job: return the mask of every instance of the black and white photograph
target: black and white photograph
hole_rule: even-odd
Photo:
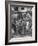
[[[13,43],[11,44],[16,43],[28,43],[37,42],[37,12],[36,14],[37,10],[37,3],[27,2],[23,2],[15,1],[17,2],[13,1],[15,2],[11,1],[13,2],[8,2],[6,8],[6,41],[5,39],[6,43],[4,44],[9,44]]]

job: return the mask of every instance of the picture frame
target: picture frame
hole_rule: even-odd
[[[37,42],[37,3],[36,2],[8,1],[5,2],[5,11],[6,11],[6,32],[5,32],[5,45],[10,45],[10,44],[36,43]],[[16,17],[17,15],[18,17]],[[19,23],[21,23],[19,24]],[[27,23],[28,23],[28,24]],[[30,24],[29,23],[30,23]],[[29,25],[28,24],[29,24]],[[14,31],[13,30],[14,30]]]

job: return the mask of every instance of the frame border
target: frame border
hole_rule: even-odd
[[[5,33],[5,45],[17,44],[23,44],[27,43],[25,44],[30,43],[37,43],[37,2],[28,2],[16,1],[9,1],[5,2],[5,12],[6,18],[5,16],[6,20],[5,23],[6,21]],[[35,6],[35,40],[34,41],[30,41],[20,42],[14,42],[8,43],[8,5],[7,7],[8,3],[6,2],[13,2],[17,3],[15,2],[20,3],[30,4],[34,4]],[[7,3],[7,4],[6,5],[6,3]]]

